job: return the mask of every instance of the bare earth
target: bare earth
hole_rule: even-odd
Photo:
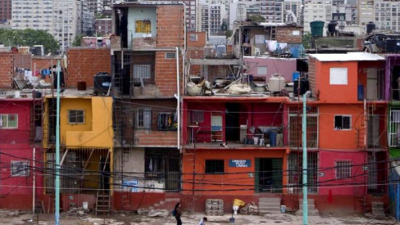
[[[158,224],[171,225],[176,224],[175,220],[172,216],[151,218],[146,215],[115,213],[110,216],[97,216],[90,213],[82,216],[74,215],[75,216],[62,215],[60,223],[62,225],[100,225],[104,224],[113,225],[135,225]],[[323,216],[309,216],[309,225],[352,225],[363,224],[367,225],[378,224],[400,224],[390,218],[383,220],[379,220],[371,218],[363,217],[359,215],[347,216],[321,215]],[[33,214],[14,211],[10,211],[0,210],[0,225],[11,225],[22,224],[20,225],[36,224],[47,225],[54,224],[54,214]],[[286,225],[291,224],[298,225],[302,224],[302,217],[288,214],[271,214],[263,216],[241,215],[235,216],[235,224],[245,225],[249,224],[281,225],[279,224]],[[229,224],[230,215],[224,216],[208,216],[208,220],[207,225],[220,225]],[[204,215],[200,214],[185,214],[182,218],[183,224],[192,225],[197,225],[199,221]],[[39,221],[36,220],[38,215]]]

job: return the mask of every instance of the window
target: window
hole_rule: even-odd
[[[351,128],[351,116],[337,115],[339,116],[335,116],[334,126],[335,130],[350,130]]]
[[[190,34],[190,36],[189,40],[195,42],[193,41],[198,41],[198,37],[197,34]]]
[[[267,75],[267,67],[262,66],[258,66],[257,69],[257,75]]]
[[[134,64],[133,67],[133,77],[134,81],[139,82],[140,82],[142,78],[143,81],[148,81],[152,79],[152,66],[149,64]]]
[[[351,162],[349,161],[337,161],[336,160],[335,165],[336,170],[335,168],[336,179],[343,179],[350,178],[351,176]]]
[[[330,85],[347,85],[348,83],[348,78],[347,80],[348,72],[347,68],[330,68]]]
[[[135,33],[151,34],[151,21],[148,19],[139,19],[135,21]]]
[[[167,112],[168,113],[164,112],[158,114],[158,118],[157,122],[158,130],[176,130],[175,121],[175,113]]]
[[[18,114],[0,114],[0,128],[6,129],[9,128],[18,128]]]
[[[136,116],[137,122],[137,128],[149,130],[151,129],[151,109],[147,108],[141,108],[137,109],[137,118]]]
[[[29,174],[29,162],[27,161],[12,161],[11,164],[11,176],[28,176]]]
[[[166,53],[165,54],[165,59],[175,59],[176,57],[176,53],[174,52],[168,52]]]
[[[390,116],[389,136],[389,146],[391,147],[395,147],[400,145],[400,109],[393,109],[391,110],[390,111]]]
[[[190,118],[191,124],[195,124],[204,122],[204,111],[202,110],[192,110],[190,114]]]
[[[206,160],[205,171],[206,174],[219,174],[224,173],[224,160]]]
[[[69,124],[84,124],[84,110],[68,110],[68,114]]]

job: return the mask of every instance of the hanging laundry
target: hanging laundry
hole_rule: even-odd
[[[287,43],[279,43],[279,48],[281,49],[285,49],[287,47]]]
[[[278,45],[277,41],[271,40],[269,40],[268,39],[267,44],[269,51],[273,51],[272,52],[276,50]]]

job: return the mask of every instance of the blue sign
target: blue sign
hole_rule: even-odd
[[[243,159],[233,159],[229,160],[229,167],[239,167],[246,168],[251,167],[251,160]]]
[[[123,183],[123,188],[126,189],[131,190],[131,192],[138,192],[138,180],[124,180]]]

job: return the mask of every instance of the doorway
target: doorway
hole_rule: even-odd
[[[256,158],[255,165],[255,182],[256,192],[261,193],[269,192],[270,193],[282,193],[282,172],[283,158]]]
[[[101,171],[101,187],[100,189],[106,192],[109,192],[110,186],[109,180],[110,176],[110,168],[109,159],[108,157],[100,156],[100,166],[99,170]]]
[[[226,105],[226,109],[225,126],[226,132],[225,136],[227,142],[240,142],[240,127],[239,123],[240,115],[240,104],[233,103],[229,103],[227,104]]]

